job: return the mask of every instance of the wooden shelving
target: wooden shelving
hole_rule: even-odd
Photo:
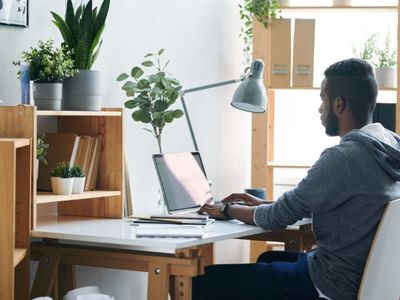
[[[0,299],[14,299],[14,288],[17,294],[17,299],[28,299],[29,295],[29,255],[30,233],[31,203],[31,198],[32,166],[31,161],[32,153],[30,139],[26,138],[0,138],[0,214],[0,260],[2,265],[0,275]]]
[[[37,112],[37,116],[89,116],[116,116],[114,117],[122,116],[122,111],[109,110],[97,111],[62,111],[42,110],[38,110]]]
[[[58,195],[51,192],[38,192],[36,198],[36,204],[41,204],[59,202],[79,200],[87,199],[91,199],[104,197],[108,197],[121,196],[121,191],[105,191],[97,190],[95,191],[86,191],[80,194],[64,195]]]

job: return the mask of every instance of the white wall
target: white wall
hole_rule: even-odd
[[[242,71],[242,42],[238,36],[240,31],[240,22],[237,5],[239,0],[192,0],[188,1],[176,0],[112,0],[104,34],[104,40],[101,53],[93,69],[103,70],[104,94],[103,107],[121,107],[125,100],[119,84],[114,80],[119,74],[130,70],[133,65],[140,63],[145,54],[162,48],[166,49],[165,57],[171,60],[168,70],[187,88],[237,78]],[[228,86],[186,95],[186,99],[209,179],[213,181],[213,187],[216,197],[222,197],[230,192],[239,191],[250,184],[250,137],[251,127],[249,114],[232,109],[229,102],[235,86]],[[58,45],[61,41],[61,36],[51,21],[50,10],[64,15],[64,1],[44,0],[31,0],[30,5],[30,28],[20,28],[0,25],[0,98],[7,105],[15,105],[19,103],[19,83],[15,75],[17,70],[10,62],[19,59],[21,51],[28,50],[30,46],[35,46],[38,40],[54,39]],[[148,132],[142,130],[143,124],[134,123],[130,117],[130,113],[126,111],[125,126],[125,139],[135,211],[139,213],[155,210],[158,184],[150,154],[157,152],[156,141]],[[101,286],[103,292],[114,295],[118,299],[146,299],[147,275],[140,273],[89,268],[78,268],[78,286],[93,284]],[[193,150],[188,130],[184,118],[166,126],[163,146],[165,152]],[[230,241],[217,245],[216,261],[241,261],[248,256],[247,248],[242,246],[243,242]],[[227,247],[238,249],[235,251],[225,251]]]

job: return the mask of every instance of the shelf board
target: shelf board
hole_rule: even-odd
[[[87,199],[96,198],[107,197],[118,196],[122,195],[120,191],[109,191],[98,190],[94,191],[87,191],[80,194],[64,195],[58,195],[51,192],[38,192],[37,195],[36,200],[36,204],[53,203],[57,202],[70,201]]]
[[[306,10],[308,11],[313,10],[311,11],[319,10],[323,11],[338,10],[361,11],[384,11],[382,12],[391,11],[396,12],[398,8],[397,6],[393,5],[389,5],[385,6],[283,6],[279,8],[284,12],[285,11],[302,11]]]
[[[15,148],[19,148],[27,146],[30,144],[30,140],[25,138],[0,138],[0,142],[14,142],[15,146]]]
[[[119,116],[123,115],[121,111],[65,111],[59,110],[61,111],[45,110],[37,110],[37,115],[40,116]]]
[[[318,87],[270,87],[272,86],[268,87],[268,90],[319,90],[322,88]],[[381,91],[397,91],[397,88],[382,88],[378,90]]]
[[[307,169],[311,167],[311,164],[303,163],[294,163],[282,162],[272,161],[268,161],[267,163],[267,167],[272,168],[305,168]]]
[[[14,268],[26,257],[27,253],[27,249],[25,248],[16,248],[14,249],[13,264]]]

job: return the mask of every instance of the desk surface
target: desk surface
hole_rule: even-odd
[[[82,217],[56,216],[40,217],[39,216],[36,229],[31,232],[31,237],[58,239],[67,242],[89,245],[93,245],[105,247],[164,253],[173,254],[180,249],[198,246],[224,240],[244,237],[259,234],[266,231],[255,226],[247,225],[236,220],[224,221],[217,221],[209,226],[206,230],[203,238],[199,239],[195,238],[136,238],[136,226],[132,226],[128,220],[124,219],[106,219]]]

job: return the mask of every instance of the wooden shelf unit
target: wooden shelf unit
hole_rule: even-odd
[[[0,282],[0,299],[28,299],[29,295],[29,255],[30,233],[31,203],[32,156],[31,139],[25,138],[0,138],[0,214],[0,259],[1,263]]]
[[[77,195],[62,196],[51,193],[36,192],[36,180],[32,180],[31,186],[32,200],[32,228],[36,228],[37,212],[41,205],[56,204],[58,215],[67,215],[97,217],[122,218],[123,214],[122,186],[123,182],[123,114],[121,108],[106,108],[99,111],[39,111],[33,106],[1,106],[0,111],[0,137],[16,137],[32,139],[32,150],[31,161],[36,159],[37,120],[42,117],[51,118],[51,122],[56,122],[56,132],[65,133],[76,133],[80,135],[101,136],[101,146],[96,190]]]
[[[320,89],[315,87],[291,87],[279,88],[268,86],[269,69],[271,64],[270,60],[271,46],[271,35],[270,30],[266,30],[258,21],[253,20],[253,59],[261,59],[265,62],[266,68],[264,72],[264,82],[268,90],[268,104],[267,113],[263,114],[253,114],[252,121],[252,177],[251,181],[253,187],[262,187],[267,189],[267,199],[274,199],[273,190],[273,183],[274,169],[279,168],[308,168],[307,164],[298,164],[280,163],[274,161],[274,130],[275,112],[276,90],[292,90],[294,93],[297,90],[315,90]],[[363,13],[368,11],[373,12],[397,12],[397,48],[400,49],[400,32],[399,28],[400,20],[400,0],[397,6],[348,6],[344,7],[322,6],[298,6],[282,7],[282,12],[297,12],[301,13],[306,12],[328,12],[334,14],[345,12]],[[400,134],[400,96],[398,90],[400,86],[400,69],[398,65],[397,70],[397,88],[393,89],[382,89],[382,90],[396,93],[396,132]],[[252,241],[250,251],[250,257],[257,257],[260,248],[258,242]],[[397,62],[400,63],[400,51],[397,52]],[[265,244],[261,248],[265,249]]]

